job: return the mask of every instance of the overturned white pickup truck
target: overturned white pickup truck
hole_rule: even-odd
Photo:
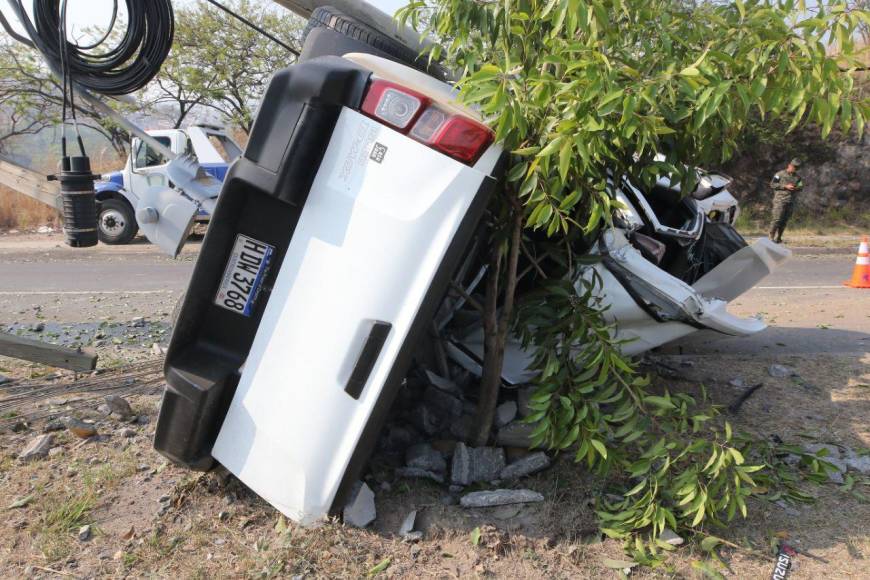
[[[473,293],[485,276],[474,253],[473,236],[498,180],[502,150],[476,112],[457,104],[454,89],[392,36],[378,32],[365,18],[371,6],[355,16],[324,9],[314,17],[298,64],[277,73],[267,89],[244,153],[229,169],[165,358],[167,386],[156,431],[155,448],[174,461],[196,469],[208,469],[217,461],[291,519],[308,524],[340,510],[365,465],[384,419],[402,383],[418,343],[435,321],[455,360],[474,371],[481,358],[480,324],[467,319],[457,326],[462,301],[444,298],[451,279]],[[707,175],[694,193],[685,197],[664,182],[645,192],[626,180],[613,184],[612,193],[625,204],[615,228],[604,229],[592,250],[603,258],[596,266],[621,335],[636,338],[627,348],[639,352],[705,327],[736,336],[761,331],[763,322],[728,315],[726,303],[752,286],[788,255],[788,251],[764,240],[749,248],[732,227],[737,207],[723,176]],[[509,382],[528,381],[527,354],[513,347],[504,375]]]

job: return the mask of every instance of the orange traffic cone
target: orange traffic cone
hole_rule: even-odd
[[[864,236],[860,244],[858,253],[851,280],[844,282],[844,285],[854,288],[870,288],[870,249],[868,249],[868,237]]]

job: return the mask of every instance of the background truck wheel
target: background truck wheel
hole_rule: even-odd
[[[111,245],[120,245],[129,243],[136,234],[138,229],[133,208],[125,201],[114,199],[107,199],[99,203],[98,210],[98,235],[101,242]]]

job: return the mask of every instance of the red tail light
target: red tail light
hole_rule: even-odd
[[[467,117],[449,112],[432,103],[431,99],[417,92],[388,81],[374,80],[370,84],[361,107],[363,113],[389,126],[434,149],[468,165],[473,165],[493,140],[493,133],[489,128]]]

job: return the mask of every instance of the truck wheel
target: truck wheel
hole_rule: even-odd
[[[116,199],[107,199],[99,203],[98,210],[98,235],[101,242],[111,245],[121,245],[129,243],[136,234],[138,229],[133,209],[127,201]]]
[[[444,74],[436,64],[429,66],[427,57],[421,57],[417,52],[362,22],[348,16],[329,6],[322,6],[313,10],[302,35],[303,43],[312,30],[318,28],[327,28],[347,37],[361,42],[382,52],[398,61],[440,78]]]

